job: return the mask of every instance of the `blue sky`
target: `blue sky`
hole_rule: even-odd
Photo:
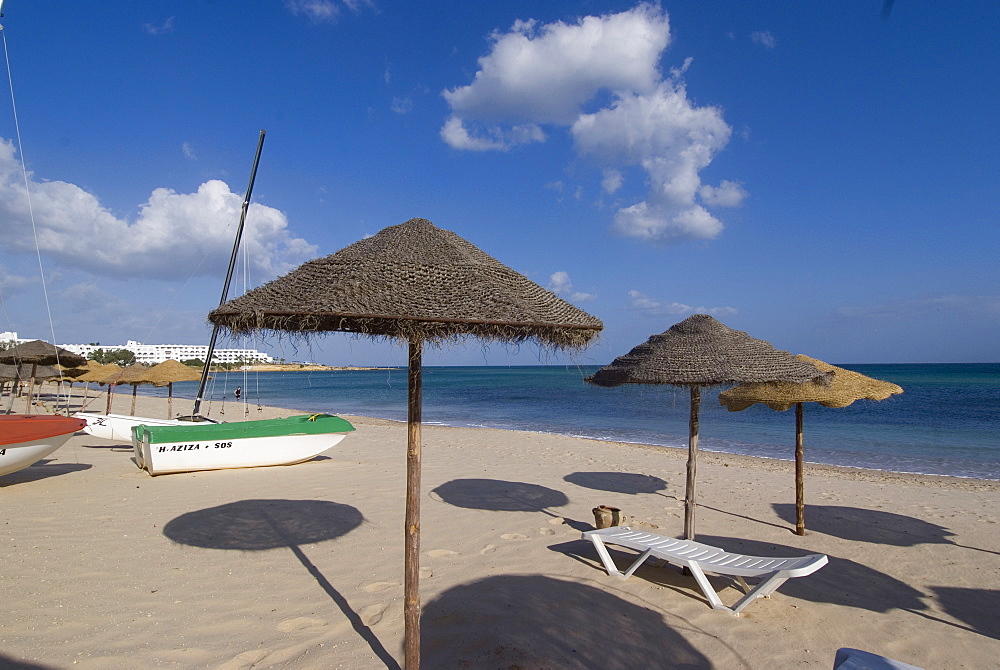
[[[603,320],[606,329],[592,349],[570,356],[472,343],[428,352],[427,364],[605,363],[693,313],[703,312],[787,350],[836,363],[1000,361],[1000,169],[1000,57],[1000,11],[995,1],[896,0],[885,19],[882,0],[665,2],[661,4],[597,1],[474,3],[346,0],[110,2],[69,9],[64,3],[5,0],[3,23],[21,143],[9,102],[0,109],[0,330],[51,340],[20,162],[23,151],[55,336],[60,343],[207,343],[206,313],[216,305],[260,128],[268,130],[247,226],[248,287],[415,216],[430,219]],[[403,364],[406,352],[399,347],[332,333],[305,345],[276,338],[247,343],[288,359],[359,365]]]

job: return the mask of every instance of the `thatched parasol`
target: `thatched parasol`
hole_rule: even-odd
[[[111,376],[119,374],[122,370],[121,366],[113,363],[101,364],[92,360],[88,360],[87,365],[88,371],[74,380],[85,383],[85,390],[83,404],[87,405],[87,394],[89,390],[89,383],[92,382],[102,384]],[[110,413],[111,397],[111,392],[109,387],[106,414]]]
[[[146,377],[150,369],[147,365],[136,364],[122,369],[121,371],[110,375],[99,383],[109,385],[108,396],[108,409],[106,413],[110,414],[112,392],[110,386],[122,384],[131,384],[133,389],[132,394],[131,415],[135,416],[135,410],[137,390],[138,385],[146,383],[153,383]]]
[[[695,314],[660,334],[652,336],[645,342],[588,377],[586,381],[602,386],[616,386],[627,383],[648,384],[666,384],[690,387],[689,449],[685,501],[684,538],[695,540],[695,490],[701,387],[754,381],[759,382],[782,380],[802,382],[817,378],[822,374],[810,364],[797,360],[787,352],[776,349],[768,342],[751,337],[744,332],[730,329],[709,315]]]
[[[146,377],[156,387],[168,386],[168,419],[172,417],[172,383],[184,381],[196,381],[201,379],[201,372],[173,359],[169,359],[150,368]]]
[[[29,383],[29,390],[26,408],[26,414],[30,414],[31,406],[31,397],[34,385],[35,373],[38,365],[54,365],[79,366],[85,364],[85,358],[67,350],[40,340],[35,340],[17,345],[5,351],[0,352],[0,363],[14,364],[31,363],[33,368]]]
[[[599,320],[573,306],[504,265],[454,233],[438,228],[425,219],[412,219],[349,246],[328,257],[310,261],[289,274],[220,306],[209,315],[210,321],[238,335],[264,330],[306,334],[321,331],[347,331],[409,343],[407,480],[404,590],[405,668],[415,670],[419,667],[419,507],[420,493],[421,361],[424,342],[441,342],[471,335],[489,341],[518,342],[533,340],[554,348],[583,348],[603,327]]]
[[[720,403],[731,411],[740,411],[756,403],[762,403],[777,411],[785,411],[795,404],[796,414],[795,478],[796,482],[796,534],[805,535],[804,491],[803,402],[816,402],[827,407],[845,407],[860,399],[884,400],[895,394],[902,393],[903,389],[895,384],[879,380],[802,355],[796,355],[796,359],[809,363],[828,375],[827,383],[806,382],[802,383],[779,382],[743,384],[718,394]]]

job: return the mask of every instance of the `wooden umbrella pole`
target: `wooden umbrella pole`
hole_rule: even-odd
[[[26,410],[25,414],[30,415],[31,413],[31,405],[36,372],[37,372],[37,363],[32,363],[32,369],[29,384],[26,405]]]
[[[804,451],[803,428],[803,403],[799,402],[796,406],[796,430],[795,463],[796,509],[796,534],[801,536],[805,534],[804,499]]]
[[[689,450],[687,466],[687,475],[685,505],[684,539],[695,540],[695,510],[696,490],[695,492],[699,429],[700,387],[691,385],[690,392],[689,445]]]
[[[112,400],[112,392],[114,385],[109,383],[108,385],[107,393],[106,414],[111,414]]]
[[[168,383],[168,410],[167,419],[172,419],[172,383]]]
[[[135,416],[136,402],[137,388],[138,384],[132,384],[133,390],[132,397],[131,412],[131,416]]]
[[[422,399],[422,341],[412,339],[409,344],[408,377],[408,428],[404,551],[405,555],[404,590],[404,666],[406,670],[418,670],[420,666],[420,612],[419,579],[420,499]]]

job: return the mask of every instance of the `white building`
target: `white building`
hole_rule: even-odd
[[[154,364],[170,359],[181,361],[193,359],[204,360],[208,352],[208,345],[187,345],[175,344],[149,345],[130,340],[124,345],[74,344],[61,345],[64,349],[86,357],[98,348],[107,351],[126,349],[135,353],[137,363]],[[213,360],[218,363],[258,362],[263,363],[275,362],[273,357],[253,349],[226,349],[216,348],[213,353]]]

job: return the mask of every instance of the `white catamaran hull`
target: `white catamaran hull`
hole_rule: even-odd
[[[193,441],[152,444],[141,437],[133,440],[135,458],[138,466],[148,471],[150,475],[210,470],[297,464],[312,459],[336,445],[346,436],[342,433],[241,438],[216,441]]]
[[[191,425],[192,422],[173,419],[154,419],[146,417],[112,414],[77,413],[73,416],[86,420],[88,424],[83,429],[86,433],[99,438],[123,442],[132,442],[132,428],[137,425],[162,426],[170,426]],[[206,419],[207,423],[215,423],[214,421]]]
[[[0,476],[18,471],[36,463],[61,447],[74,434],[69,434],[28,441],[10,445],[0,445]]]

